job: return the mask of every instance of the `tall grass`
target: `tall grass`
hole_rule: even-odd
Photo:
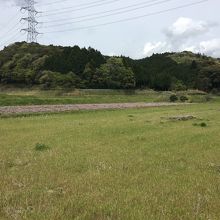
[[[219,167],[220,149],[219,139],[220,127],[220,108],[218,103],[185,106],[107,111],[78,112],[70,114],[42,115],[36,116],[0,119],[0,171],[1,175],[0,188],[0,219],[87,219],[92,220],[115,219],[220,219],[220,171]],[[185,121],[172,121],[165,119],[176,115],[193,115],[196,119]],[[35,149],[36,143],[50,147],[50,149],[39,152]],[[207,127],[197,126],[193,124],[202,122],[207,123]]]
[[[8,106],[17,105],[15,106],[24,105],[34,105],[57,104],[81,104],[104,103],[114,103],[137,102],[168,102],[171,94],[174,94],[171,92],[158,92],[150,90],[135,90],[131,91],[119,90],[77,90],[73,91],[53,90],[46,91],[38,90],[25,90],[11,89],[0,92],[0,106]],[[190,102],[203,102],[212,101],[213,98],[220,99],[220,97],[216,97],[208,95],[203,92],[194,91],[184,92],[175,92],[179,96],[187,96]]]

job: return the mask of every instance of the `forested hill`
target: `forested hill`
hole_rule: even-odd
[[[91,48],[80,48],[77,46],[71,47],[51,46],[45,46],[34,43],[28,44],[24,42],[20,42],[9,46],[0,51],[0,85],[9,84],[18,85],[28,87],[38,85],[44,89],[48,89],[57,87],[72,88],[118,89],[149,88],[157,90],[183,90],[189,88],[200,89],[200,90],[216,92],[220,90],[220,60],[209,57],[199,54],[194,54],[190,52],[156,54],[148,58],[137,60],[133,60],[127,57],[110,57],[102,55],[99,51]]]

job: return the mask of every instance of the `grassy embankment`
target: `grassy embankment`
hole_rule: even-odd
[[[0,219],[92,219],[96,220],[115,219],[220,219],[220,144],[219,140],[220,126],[220,107],[219,103],[197,104],[188,106],[106,111],[78,112],[70,114],[46,115],[0,119],[0,171],[1,175],[0,188]],[[193,115],[197,119],[186,121],[171,121],[166,118],[177,115]]]
[[[114,103],[137,102],[167,102],[172,92],[157,92],[149,90],[137,91],[125,91],[103,90],[78,90],[70,92],[59,90],[41,91],[43,90],[27,90],[10,89],[6,90],[0,91],[0,106],[6,106],[17,105],[15,106],[24,105],[32,105],[55,104],[81,104],[104,103]],[[200,92],[194,91],[190,91],[186,92],[178,92],[178,96],[185,95],[188,97],[190,102],[203,102],[209,100],[209,95],[204,94]]]

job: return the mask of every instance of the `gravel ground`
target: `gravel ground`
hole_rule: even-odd
[[[83,110],[89,110],[110,109],[116,109],[137,108],[157,107],[166,106],[173,106],[180,105],[182,104],[170,103],[114,103],[110,104],[83,104],[63,105],[42,105],[22,106],[12,106],[0,107],[0,115],[10,115],[21,114],[42,113],[49,113],[74,111]]]

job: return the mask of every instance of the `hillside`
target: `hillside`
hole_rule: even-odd
[[[100,52],[92,48],[80,48],[77,46],[71,47],[51,46],[45,46],[34,43],[28,44],[24,42],[20,42],[9,46],[0,51],[0,85],[12,85],[26,87],[30,87],[37,85],[45,89],[49,89],[57,87],[72,88],[107,89],[122,89],[145,88],[151,88],[157,90],[183,90],[189,88],[198,89],[210,92],[218,92],[220,89],[220,60],[209,57],[199,54],[194,54],[190,52],[156,54],[150,57],[138,60],[134,60],[127,57],[110,57],[102,55]]]

